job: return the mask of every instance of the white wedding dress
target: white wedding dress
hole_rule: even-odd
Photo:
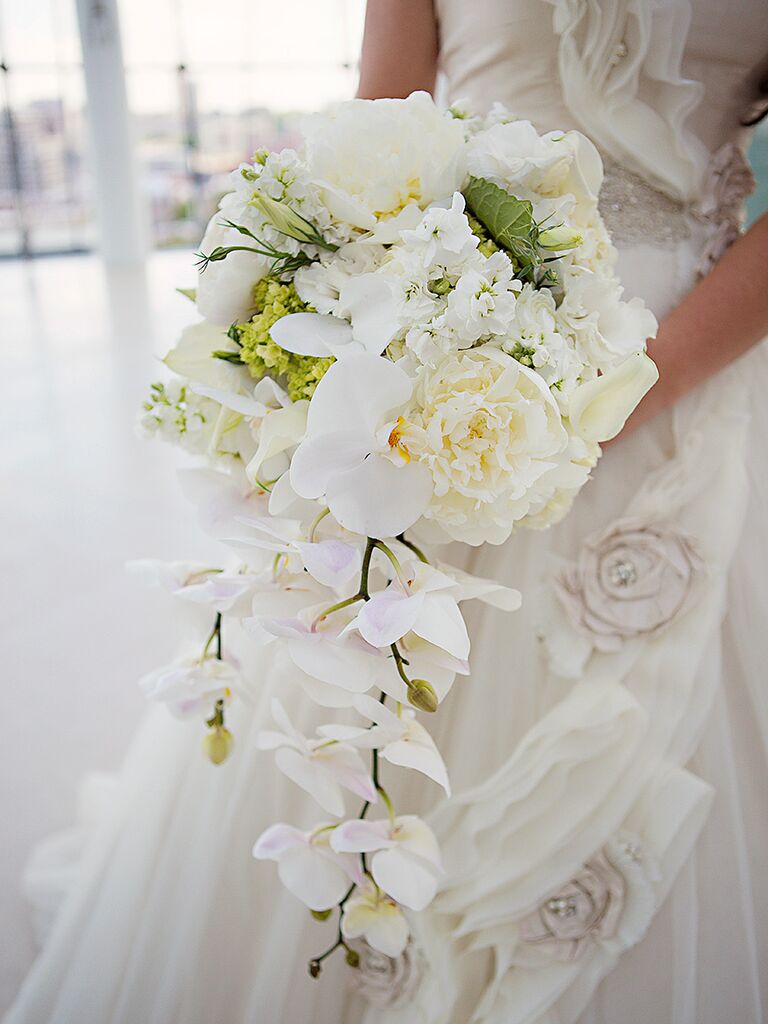
[[[467,1024],[760,1024],[768,1004],[768,765],[766,472],[768,357],[761,347],[607,452],[569,518],[550,532],[521,532],[504,546],[460,553],[468,568],[520,588],[524,609],[510,617],[487,610],[472,618],[473,675],[458,683],[432,723],[457,794],[430,816],[444,849],[448,875],[434,904],[419,920],[408,964],[376,964],[359,974],[332,957],[317,982],[307,975],[306,961],[329,946],[332,926],[318,923],[278,883],[273,866],[251,859],[252,841],[273,820],[309,825],[315,817],[308,797],[277,773],[253,742],[276,688],[298,723],[312,715],[299,689],[266,662],[245,667],[263,682],[258,706],[232,707],[235,755],[215,770],[201,757],[199,729],[156,711],[149,716],[90,836],[77,874],[6,1024]],[[739,155],[748,140],[738,124],[753,96],[754,70],[768,52],[768,16],[761,0],[482,0],[438,0],[444,93],[484,109],[497,99],[541,129],[576,127],[592,137],[606,158],[606,179],[601,208],[620,252],[619,269],[628,293],[642,296],[660,318],[687,292],[731,237],[747,178]],[[609,619],[620,640],[609,650],[595,650],[554,595],[553,579],[566,572],[576,617]],[[593,568],[609,529],[623,541],[605,579]],[[437,787],[409,782],[408,807],[435,808]],[[620,600],[647,579],[648,558],[661,566],[657,592]],[[45,889],[47,863],[41,854],[34,878]]]

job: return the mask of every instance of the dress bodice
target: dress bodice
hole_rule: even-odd
[[[670,168],[670,191],[690,199],[701,186],[706,156],[729,142],[742,142],[741,120],[757,95],[761,67],[768,55],[768,9],[764,0],[694,0],[596,0],[485,0],[470,5],[462,0],[437,0],[444,96],[451,99],[465,97],[474,108],[485,109],[498,100],[519,116],[530,119],[539,130],[577,128],[589,135],[609,155],[653,180],[653,171],[644,166],[643,152],[661,140],[697,165],[697,172],[687,176],[675,167]],[[666,140],[661,132],[663,122],[669,130]],[[653,183],[665,187],[668,182],[658,179]],[[666,154],[655,152],[657,162]]]

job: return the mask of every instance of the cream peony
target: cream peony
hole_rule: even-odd
[[[507,539],[516,521],[545,503],[546,497],[554,492],[554,485],[546,484],[543,497],[540,484],[567,448],[568,438],[556,404],[541,377],[500,350],[487,346],[447,357],[433,370],[424,366],[413,391],[415,400],[404,441],[412,455],[431,469],[435,493],[424,518],[436,520],[452,538],[476,545],[485,542],[498,544]]]
[[[373,229],[378,218],[392,217],[410,205],[425,207],[434,200],[443,199],[461,188],[465,174],[463,129],[458,122],[445,117],[426,92],[417,92],[405,99],[357,100],[340,104],[326,113],[312,116],[305,121],[306,157],[310,175],[320,186],[322,198],[335,219],[364,230]]]

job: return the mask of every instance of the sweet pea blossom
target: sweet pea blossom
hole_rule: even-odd
[[[257,737],[257,747],[262,750],[276,750],[275,762],[279,770],[313,797],[325,811],[338,817],[343,815],[345,809],[342,786],[372,804],[378,799],[376,789],[358,751],[347,743],[327,738],[309,739],[293,726],[282,704],[274,697],[271,706],[273,718],[282,731],[262,730]]]
[[[341,933],[345,939],[354,939],[362,936],[371,947],[386,956],[394,958],[400,956],[407,945],[409,934],[408,923],[396,903],[369,881],[359,886],[345,904],[341,920]]]
[[[442,869],[438,844],[430,828],[415,815],[403,815],[390,820],[371,821],[358,819],[344,822],[334,830],[330,839],[331,847],[339,853],[371,853],[370,870],[375,883],[397,902],[416,911],[424,909],[434,898]]]
[[[277,862],[280,880],[286,888],[311,910],[323,911],[339,903],[350,887],[351,882],[361,879],[357,858],[336,853],[330,848],[329,839],[333,826],[320,825],[308,832],[303,832],[286,823],[278,823],[265,830],[253,846],[253,856],[260,860],[272,860]]]
[[[306,498],[324,498],[337,522],[347,529],[364,536],[389,537],[407,530],[426,511],[432,492],[431,476],[427,468],[412,461],[401,439],[401,422],[397,414],[410,398],[412,385],[404,371],[385,359],[360,352],[334,364],[319,383],[309,409],[306,437],[297,448],[291,464],[291,481],[297,493]]]

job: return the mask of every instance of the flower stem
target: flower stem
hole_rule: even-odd
[[[326,507],[318,513],[311,525],[308,532],[308,542],[313,544],[316,531],[320,523],[326,516],[330,514],[330,509]]]
[[[429,561],[423,550],[407,538],[404,533],[397,536],[397,540],[412,551],[422,563],[429,564]]]
[[[327,617],[334,612],[342,609],[360,601],[364,600],[363,594],[357,594],[338,602],[323,610],[313,621],[311,627],[311,631],[314,632],[319,624]]]

